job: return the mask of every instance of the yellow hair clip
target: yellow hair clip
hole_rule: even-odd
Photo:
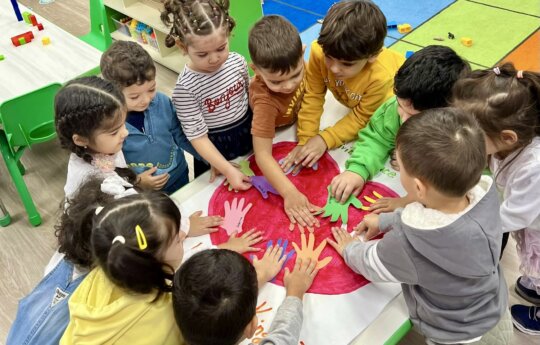
[[[139,225],[136,225],[135,229],[137,240],[139,247],[140,250],[143,250],[147,248],[147,241],[144,233],[142,229]]]

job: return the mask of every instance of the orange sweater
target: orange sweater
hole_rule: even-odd
[[[381,104],[393,95],[394,75],[404,61],[404,57],[393,51],[385,49],[379,54],[375,62],[367,64],[356,77],[343,80],[336,80],[335,76],[326,66],[324,59],[324,54],[320,45],[315,40],[311,46],[310,56],[306,71],[306,90],[298,117],[298,136],[299,144],[303,145],[312,137],[318,134],[322,136],[329,149],[336,148],[347,142],[357,139],[358,131],[366,125],[370,117]],[[325,95],[328,88],[337,100],[352,110],[333,126],[328,128],[319,133],[320,119],[322,115]]]

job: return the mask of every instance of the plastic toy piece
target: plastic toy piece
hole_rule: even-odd
[[[1,61],[5,60],[5,56],[4,55],[0,55],[0,61]]]
[[[49,37],[43,37],[42,40],[42,44],[45,45],[49,45],[51,42]]]
[[[22,13],[23,18],[25,22],[25,23],[30,24],[32,24],[32,22],[30,18],[30,17],[32,14],[26,11]]]
[[[23,45],[27,43],[25,37],[20,37],[18,40],[20,45]]]
[[[398,27],[398,25],[396,21],[391,21],[387,22],[387,28],[390,29],[397,29]]]
[[[408,32],[412,31],[412,26],[410,24],[404,23],[406,24],[401,24],[397,25],[397,29],[399,33],[403,34],[406,33],[410,33]]]
[[[38,25],[37,18],[36,19],[35,15],[31,14],[29,17],[30,20],[33,26],[37,26]]]
[[[469,47],[471,47],[473,44],[473,40],[471,38],[467,37],[463,37],[461,38],[461,42],[464,46]]]
[[[279,194],[264,176],[253,176],[249,179],[251,180],[251,184],[260,192],[263,198],[264,199],[268,199],[268,193],[272,193],[279,196]]]
[[[12,42],[16,47],[21,45],[24,44],[31,42],[34,37],[33,33],[30,31],[29,31],[22,34],[11,37]],[[24,38],[24,42],[21,42],[20,38]]]
[[[405,53],[405,58],[407,59],[413,55],[414,53],[414,51],[410,51],[410,50]]]
[[[449,32],[448,33],[448,39],[455,39],[455,35],[453,33]]]
[[[39,23],[37,25],[39,31],[42,31],[43,29],[43,24]]]
[[[17,0],[11,0],[11,3],[16,16],[18,21],[22,21],[23,19],[22,15],[19,8]]]

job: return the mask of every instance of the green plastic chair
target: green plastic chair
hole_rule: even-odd
[[[0,131],[0,151],[16,188],[21,198],[29,218],[30,223],[35,226],[41,224],[41,217],[36,208],[22,176],[26,173],[24,167],[20,161],[25,149],[35,144],[51,140],[56,137],[54,118],[54,97],[61,87],[60,83],[54,83],[32,92],[6,101],[0,105],[0,123],[3,127]]]
[[[90,31],[88,34],[78,37],[83,41],[91,45],[97,49],[104,52],[109,48],[112,43],[112,39],[110,34],[110,30],[105,8],[104,7],[103,0],[89,0],[90,14]]]
[[[5,207],[1,199],[0,200],[0,226],[4,227],[10,224],[11,220],[10,214],[9,213]]]

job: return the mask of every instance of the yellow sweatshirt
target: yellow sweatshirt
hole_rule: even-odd
[[[153,303],[154,294],[132,294],[118,287],[109,280],[102,269],[96,268],[88,274],[88,275],[69,299],[70,322],[60,342],[61,345],[76,344],[80,345],[99,344],[114,344],[118,345],[151,344],[179,345],[184,343],[174,318],[170,293],[166,293]]]
[[[323,50],[315,40],[311,46],[310,56],[306,71],[306,88],[301,108],[298,117],[298,136],[299,144],[303,145],[312,137],[318,134],[322,136],[329,149],[336,148],[347,142],[357,139],[357,134],[367,123],[370,117],[381,104],[393,95],[394,75],[404,61],[404,57],[393,51],[385,49],[379,54],[375,62],[366,64],[359,74],[352,78],[341,80],[336,80],[335,75],[326,67]],[[328,128],[319,133],[320,119],[322,115],[325,95],[328,88],[337,100],[352,110],[333,126]]]

